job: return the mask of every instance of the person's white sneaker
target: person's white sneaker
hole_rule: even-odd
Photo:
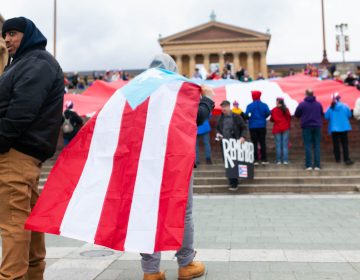
[[[284,165],[288,165],[290,163],[286,161],[283,162]]]
[[[307,171],[311,171],[312,169],[312,167],[310,167],[306,168]]]
[[[275,164],[280,165],[281,165],[281,162],[279,161]],[[285,163],[284,162],[284,164],[285,164]]]
[[[315,167],[314,170],[318,171],[321,170],[319,167]]]

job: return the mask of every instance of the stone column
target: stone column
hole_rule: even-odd
[[[260,55],[260,68],[264,78],[268,78],[268,73],[266,59],[266,52],[261,52]]]
[[[223,69],[225,66],[224,54],[223,53],[219,53],[219,66],[220,76],[222,73]]]
[[[193,78],[192,77],[195,71],[195,63],[196,65],[195,58],[195,54],[190,54],[189,57],[190,58],[189,63],[189,78]]]
[[[253,52],[248,52],[247,55],[247,70],[250,76],[254,79],[255,79],[254,67]]]
[[[234,62],[234,71],[235,73],[239,70],[240,66],[240,57],[239,59],[240,53],[236,52],[235,52],[233,54],[234,59],[233,64]]]
[[[203,62],[205,70],[209,73],[210,73],[210,54],[205,54],[203,55],[204,57],[204,64]]]
[[[183,75],[182,62],[182,55],[180,54],[181,55],[176,55],[176,62],[178,69],[178,73],[181,75]]]

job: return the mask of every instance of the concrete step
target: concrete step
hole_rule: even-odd
[[[240,184],[238,190],[235,192],[228,190],[228,185],[198,185],[194,186],[194,193],[200,194],[211,193],[231,194],[236,193],[275,193],[330,193],[359,192],[359,185],[353,184],[346,185],[342,184],[305,184],[301,185],[295,184],[290,184],[282,186],[276,184],[256,185]]]
[[[271,176],[269,177],[256,177],[252,180],[245,179],[240,181],[244,184],[249,185],[260,185],[275,184],[278,186],[295,185],[304,185],[309,184],[313,185],[332,184],[356,184],[360,185],[360,176],[320,176],[320,174],[317,176],[312,176],[290,177]],[[228,181],[226,177],[194,177],[194,185],[225,185]]]
[[[351,169],[343,169],[340,171],[337,169],[325,169],[315,172],[310,172],[305,170],[293,169],[276,169],[268,170],[258,168],[260,169],[256,169],[255,178],[264,177],[278,176],[283,177],[299,177],[306,176],[311,177],[326,176],[333,176],[335,173],[342,177],[347,176],[356,176],[360,174],[360,170],[355,168]],[[222,167],[221,170],[195,170],[194,173],[195,177],[221,177],[225,176],[225,171]]]
[[[293,161],[288,165],[278,165],[275,163],[271,163],[267,165],[263,165],[255,166],[255,172],[263,171],[264,170],[270,171],[287,170],[285,171],[292,170],[298,170],[300,171],[304,169],[304,160],[298,161]],[[332,169],[341,170],[358,169],[360,174],[360,161],[350,166],[346,166],[345,164],[341,163],[340,164],[332,161],[322,161],[321,165],[323,170]],[[207,171],[216,170],[220,170],[218,171],[224,170],[224,162],[219,162],[211,165],[203,164],[198,165],[195,171],[200,171],[209,170]]]

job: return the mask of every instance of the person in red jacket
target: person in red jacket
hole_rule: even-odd
[[[272,109],[271,114],[271,120],[274,124],[272,133],[274,134],[276,146],[276,161],[278,165],[282,163],[286,165],[289,163],[288,156],[288,149],[289,135],[291,120],[291,116],[289,110],[286,106],[283,98],[277,98],[276,103],[276,107]]]

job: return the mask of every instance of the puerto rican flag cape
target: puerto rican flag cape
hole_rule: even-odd
[[[113,94],[104,106],[81,130],[69,145],[62,151],[32,212],[25,225],[26,229],[69,237],[123,251],[151,253],[155,251],[178,250],[181,246],[183,238],[185,213],[189,186],[195,157],[196,121],[200,92],[199,86],[174,73],[160,69],[149,69]]]

